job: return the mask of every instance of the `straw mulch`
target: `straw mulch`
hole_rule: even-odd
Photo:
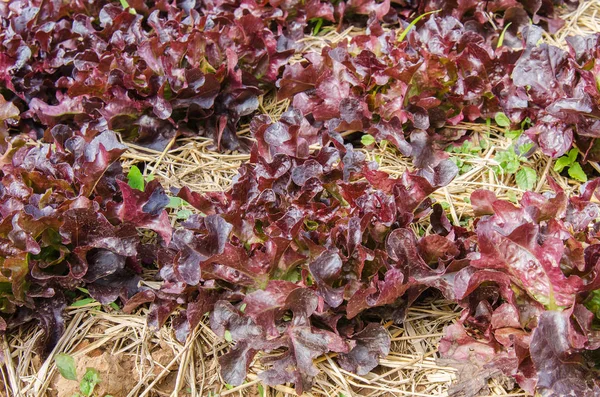
[[[295,395],[294,390],[287,386],[269,387],[262,385],[256,374],[262,371],[258,359],[252,366],[248,381],[240,387],[232,388],[221,381],[217,358],[225,352],[229,344],[214,334],[205,321],[194,331],[194,335],[184,346],[177,342],[171,329],[167,326],[157,332],[149,330],[145,321],[145,308],[132,316],[110,311],[95,303],[86,306],[68,308],[67,331],[49,357],[43,359],[36,352],[36,344],[42,336],[41,331],[33,326],[25,327],[1,340],[0,347],[8,360],[0,368],[0,396],[73,396],[78,390],[78,383],[60,378],[53,359],[59,353],[69,353],[76,359],[79,375],[88,367],[99,369],[101,381],[94,395],[133,396],[258,396],[283,397]],[[392,351],[376,371],[365,376],[351,374],[338,367],[332,355],[322,356],[315,362],[321,372],[308,396],[446,396],[449,386],[456,377],[456,370],[436,364],[438,342],[443,334],[443,328],[458,318],[458,308],[432,295],[410,309],[403,327],[385,323],[393,338]],[[144,174],[152,174],[167,187],[187,186],[196,191],[226,190],[242,163],[248,159],[248,155],[236,153],[223,154],[210,151],[211,141],[203,138],[186,138],[161,153],[131,145],[123,157],[125,168],[137,163],[144,163]],[[500,197],[514,200],[522,194],[512,176],[499,176],[494,170],[496,152],[511,146],[501,129],[478,124],[465,124],[455,127],[473,131],[475,139],[486,145],[483,153],[457,155],[472,168],[436,194],[435,198],[448,208],[451,221],[458,225],[463,214],[470,213],[469,196],[475,190],[481,188],[493,190]],[[567,35],[600,32],[600,25],[596,17],[600,10],[600,0],[588,0],[583,2],[576,11],[563,15],[567,22],[564,28],[555,35],[546,37],[547,42],[564,47]],[[380,163],[381,169],[393,175],[399,175],[410,167],[410,161],[398,155],[391,147],[378,146],[365,152],[369,158]],[[548,190],[547,177],[552,177],[570,193],[579,187],[552,170],[553,160],[536,154],[527,164],[538,171],[537,191]],[[318,37],[307,37],[304,42],[306,49],[317,51],[324,46],[362,32],[356,29],[349,29],[343,32],[325,31]],[[260,111],[276,120],[286,110],[288,103],[275,101],[271,94],[261,98]],[[526,396],[523,392],[514,388],[511,382],[491,381],[488,392],[490,396]],[[248,134],[248,127],[243,125],[238,134]],[[150,280],[147,285],[159,285]]]

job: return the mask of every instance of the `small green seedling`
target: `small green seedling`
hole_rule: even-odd
[[[386,151],[389,143],[389,141],[385,139],[383,139],[377,143],[376,139],[372,135],[366,134],[361,137],[361,144],[365,147],[369,147],[373,145],[377,144],[378,148],[382,150],[382,151]],[[377,163],[381,165],[382,160],[382,156],[379,154],[375,154],[374,158]]]
[[[83,396],[88,397],[92,396],[94,390],[96,386],[100,381],[99,373],[96,369],[92,368],[87,368],[85,373],[80,383],[80,391]]]
[[[518,187],[523,190],[532,190],[537,180],[537,173],[531,168],[527,166],[523,166],[522,163],[527,162],[526,158],[516,153],[515,148],[511,147],[509,150],[498,152],[495,157],[496,162],[498,162],[498,166],[496,166],[496,173],[502,175],[515,175],[515,179]],[[527,153],[531,148],[531,144],[519,146],[519,153]]]
[[[80,393],[76,393],[73,397],[92,397],[95,388],[100,382],[100,374],[95,368],[87,368],[85,373],[79,383]],[[65,379],[77,381],[76,367],[74,358],[67,354],[61,353],[56,355],[55,362],[60,373]],[[104,397],[110,397],[109,395]]]
[[[510,119],[503,113],[501,112],[497,112],[494,118],[497,125],[501,127],[506,127],[504,128],[510,127],[511,123]]]
[[[169,197],[169,204],[165,207],[174,209],[179,208],[183,206],[188,203],[186,201],[178,197]]]
[[[190,210],[186,209],[181,209],[183,210],[179,210],[176,215],[178,220],[186,220],[194,213]]]
[[[153,180],[155,175],[151,174],[144,177],[142,173],[138,167],[134,165],[130,169],[127,175],[128,180],[128,184],[131,188],[136,189],[143,192],[145,188],[145,184]],[[178,209],[176,215],[177,219],[182,220],[186,220],[193,214],[192,210],[180,208],[189,204],[184,200],[178,197],[173,197],[169,196],[169,202],[166,206],[166,208],[173,209]]]
[[[445,151],[451,153],[457,154],[457,156],[451,156],[450,160],[456,164],[459,170],[459,174],[464,174],[470,171],[474,166],[468,161],[469,157],[478,157],[483,149],[482,147],[477,145],[473,145],[470,141],[466,141],[460,146],[452,146],[448,147]]]
[[[375,139],[372,135],[366,134],[361,137],[361,142],[363,146],[369,146],[375,143],[376,142]]]
[[[150,182],[155,179],[154,174],[149,174],[144,177],[140,169],[135,165],[133,165],[127,175],[128,185],[133,189],[144,191],[145,187],[145,184]]]
[[[537,182],[537,173],[532,168],[528,167],[523,167],[516,173],[515,177],[517,184],[517,186],[523,190],[532,190]]]
[[[144,178],[140,170],[137,166],[133,165],[130,169],[127,175],[128,180],[128,184],[132,189],[136,189],[142,191],[144,191]]]
[[[503,112],[499,112],[494,116],[494,120],[498,126],[502,127],[506,129],[505,136],[510,139],[514,140],[518,138],[522,135],[523,131],[529,127],[531,123],[531,121],[528,117],[523,120],[520,124],[520,128],[514,129],[515,130],[510,129],[512,122]]]
[[[177,219],[181,220],[185,220],[189,218],[193,213],[191,210],[183,208],[185,205],[190,205],[186,201],[178,197],[169,197],[170,201],[166,208],[174,209],[178,209],[176,215]]]
[[[587,176],[583,170],[581,166],[577,161],[578,151],[576,148],[572,148],[565,156],[558,158],[554,166],[554,171],[561,173],[566,167],[568,173],[570,177],[580,182],[587,182]]]

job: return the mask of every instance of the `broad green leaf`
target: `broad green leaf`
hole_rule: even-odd
[[[429,15],[432,14],[440,12],[442,10],[437,10],[433,11],[427,12],[419,16],[412,21],[402,32],[398,38],[398,42],[402,42],[410,31],[420,20]]]
[[[511,124],[510,120],[504,113],[500,112],[497,112],[495,116],[495,120],[496,124],[502,127],[509,127]]]
[[[262,384],[258,384],[257,388],[258,388],[259,393],[260,397],[265,397],[265,393],[264,386]]]
[[[96,369],[92,368],[87,368],[85,373],[81,381],[80,386],[80,390],[83,395],[87,397],[91,396],[96,386],[100,381],[100,377],[99,373]]]
[[[503,42],[507,29],[511,26],[512,22],[509,22],[504,28],[501,33],[498,40],[497,47],[498,48],[500,48],[503,44]]]
[[[523,167],[517,172],[515,177],[518,187],[523,190],[532,190],[537,180],[537,176],[536,171],[528,167]]]
[[[568,157],[564,156],[557,159],[555,164],[554,167],[554,171],[561,173],[565,167],[567,167],[572,164],[572,162]]]
[[[569,151],[567,157],[568,155],[568,157],[572,164],[573,163],[576,161],[578,154],[578,150],[575,148],[574,148]]]
[[[136,189],[142,191],[144,190],[144,179],[142,174],[138,167],[134,165],[131,168],[127,175],[128,181],[129,186],[134,189]]]
[[[230,390],[234,388],[233,387],[231,384],[225,384],[226,389]]]
[[[375,143],[375,139],[372,135],[366,134],[361,137],[361,142],[364,146],[368,146]]]
[[[183,210],[179,210],[176,215],[177,217],[177,219],[184,220],[188,219],[193,213],[191,210],[185,209],[181,209]]]
[[[75,361],[73,357],[67,354],[60,353],[55,356],[55,362],[60,373],[63,378],[70,380],[77,380],[76,369]]]
[[[574,179],[580,182],[587,182],[588,179],[580,164],[578,163],[573,163],[568,170],[569,177],[570,176]]]
[[[512,174],[516,173],[519,169],[520,165],[520,162],[515,158],[512,159],[506,162],[504,169],[508,174]]]
[[[118,311],[120,310],[119,306],[114,302],[111,302],[109,305],[113,310]]]
[[[464,165],[464,161],[458,157],[451,157],[450,160],[461,170]]]
[[[169,204],[165,207],[170,208],[174,208],[172,209],[178,208],[186,204],[186,201],[178,197],[169,197]]]
[[[510,130],[506,132],[505,135],[508,139],[515,140],[519,138],[523,132],[523,130]]]
[[[232,342],[232,336],[230,331],[228,330],[226,330],[224,334],[224,339],[228,342]]]
[[[526,144],[522,144],[524,145],[519,146],[519,152],[522,154],[524,154],[528,152],[532,149],[533,145],[532,143],[528,143]]]
[[[469,164],[464,164],[464,165],[460,167],[460,174],[464,174],[467,173],[473,169],[473,166]]]
[[[505,161],[510,161],[510,159],[514,157],[514,154],[507,150],[503,150],[505,151],[498,152],[494,158],[497,162],[502,163],[507,162]]]

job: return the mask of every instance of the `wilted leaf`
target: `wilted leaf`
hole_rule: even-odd
[[[73,357],[67,354],[62,353],[58,353],[55,357],[55,362],[60,373],[65,379],[72,380],[77,380],[76,367],[75,361]]]

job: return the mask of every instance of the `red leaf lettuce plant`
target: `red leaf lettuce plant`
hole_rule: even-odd
[[[183,340],[206,312],[210,312],[211,328],[221,336],[229,335],[236,343],[235,348],[221,358],[222,373],[228,384],[239,385],[244,381],[247,369],[258,350],[284,349],[282,353],[266,364],[270,369],[260,375],[267,384],[295,383],[298,393],[308,389],[316,372],[311,359],[329,351],[339,352],[339,362],[343,368],[365,374],[377,365],[377,357],[388,353],[390,342],[387,332],[379,324],[365,320],[373,318],[381,307],[400,313],[430,285],[436,285],[455,256],[466,257],[461,237],[429,236],[419,243],[410,228],[431,212],[432,202],[428,195],[451,180],[457,172],[455,165],[448,160],[429,172],[407,173],[397,180],[376,169],[376,163],[366,162],[364,154],[344,145],[336,133],[326,137],[327,145],[315,152],[309,152],[308,138],[299,126],[307,122],[296,112],[289,112],[276,124],[267,119],[255,119],[253,126],[259,141],[253,150],[251,162],[242,166],[231,191],[200,196],[184,187],[178,195],[207,215],[190,217],[175,233],[159,273],[165,282],[160,291],[143,290],[126,306],[129,311],[142,302],[151,302],[151,322],[157,326],[163,325],[170,313],[177,310],[178,314],[173,320],[178,337]],[[426,259],[413,262],[404,256],[406,250],[417,259],[421,248]],[[177,309],[181,303],[187,303],[187,309]]]
[[[64,330],[63,312],[67,303],[66,297],[78,288],[85,288],[93,298],[102,304],[108,304],[118,299],[126,301],[137,292],[143,263],[151,265],[154,259],[144,251],[152,252],[152,245],[144,244],[137,229],[153,230],[165,244],[170,241],[172,232],[164,207],[170,201],[157,181],[150,184],[145,192],[133,191],[123,180],[120,164],[116,161],[124,149],[112,131],[90,126],[80,132],[75,132],[65,125],[56,125],[50,133],[53,144],[35,144],[19,136],[2,143],[0,199],[0,330],[36,319],[45,331],[46,339],[42,345],[43,349],[52,348]]]
[[[232,188],[226,192],[200,195],[183,188],[178,195],[206,215],[190,217],[174,234],[170,247],[159,255],[164,286],[158,291],[142,290],[125,307],[128,312],[143,302],[151,302],[150,324],[160,326],[174,313],[173,323],[178,338],[183,341],[207,311],[212,328],[219,335],[237,343],[220,359],[224,379],[233,386],[243,383],[249,365],[259,351],[280,352],[264,361],[267,370],[259,375],[266,384],[295,383],[298,393],[309,388],[316,370],[311,361],[325,352],[337,352],[340,367],[363,375],[377,366],[377,358],[389,352],[389,335],[379,324],[380,319],[402,322],[405,311],[425,290],[435,290],[464,308],[459,323],[449,326],[439,348],[446,362],[468,371],[471,382],[458,384],[455,388],[476,396],[491,376],[512,376],[526,391],[559,396],[571,391],[590,396],[597,394],[597,366],[594,362],[600,343],[600,336],[593,310],[594,291],[600,287],[597,232],[600,207],[591,201],[599,180],[588,183],[580,196],[569,198],[555,183],[553,194],[525,193],[519,206],[496,198],[490,191],[476,191],[471,198],[475,214],[473,230],[451,225],[440,206],[427,197],[436,189],[448,183],[458,170],[448,159],[428,172],[406,173],[399,179],[391,178],[346,144],[336,132],[326,133],[326,145],[312,154],[308,149],[312,130],[299,127],[308,123],[294,110],[275,123],[259,118],[252,124],[257,141],[250,163],[243,166]],[[428,233],[414,233],[427,218],[432,226]]]
[[[517,49],[505,44],[497,48],[490,43],[490,36],[474,27],[473,23],[462,22],[454,17],[431,15],[420,27],[412,29],[404,38],[405,30],[384,30],[377,22],[364,34],[323,49],[321,53],[306,53],[302,62],[287,65],[277,85],[279,99],[290,99],[294,108],[300,110],[314,128],[320,131],[336,131],[351,139],[352,133],[365,132],[380,140],[390,141],[404,156],[411,156],[416,167],[434,166],[446,157],[442,150],[451,145],[461,145],[470,132],[461,122],[486,122],[501,114],[513,131],[525,129],[518,146],[533,144],[546,155],[557,158],[565,154],[574,144],[582,154],[584,160],[598,160],[597,142],[600,111],[598,107],[600,95],[596,81],[599,35],[569,38],[569,52],[541,43],[542,29],[528,24],[527,18],[510,22],[524,40],[513,42]]]

